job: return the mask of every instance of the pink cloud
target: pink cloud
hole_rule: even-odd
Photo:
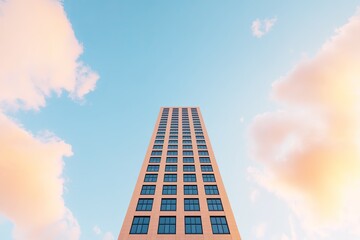
[[[1,171],[0,178],[0,212],[3,214],[15,224],[15,228],[14,233],[15,239],[30,239],[28,240],[56,239],[60,236],[64,236],[64,239],[78,239],[79,233],[79,228],[76,221],[64,204],[63,196],[63,187],[64,181],[61,175],[63,168],[63,157],[72,155],[71,146],[53,136],[48,135],[35,137],[4,115],[0,113],[0,167]]]
[[[275,192],[289,203],[292,208],[301,218],[305,227],[314,230],[320,226],[329,226],[333,229],[340,228],[360,227],[360,208],[356,207],[349,208],[354,202],[360,200],[360,134],[360,86],[359,82],[360,76],[360,14],[356,14],[325,43],[313,59],[307,59],[301,62],[288,74],[274,83],[271,93],[272,98],[279,102],[283,107],[277,111],[261,114],[254,119],[250,128],[251,146],[250,150],[253,158],[263,163],[264,169],[250,169],[251,173],[259,183],[271,191]]]
[[[67,18],[60,0],[13,0],[11,1],[2,1],[0,4],[0,53],[0,80],[0,104],[15,108],[22,107],[26,109],[32,108],[37,109],[45,105],[45,98],[51,96],[52,92],[58,95],[66,91],[74,98],[81,98],[90,91],[94,90],[98,75],[78,59],[84,50],[76,38],[71,25]]]
[[[88,93],[94,90],[99,76],[87,66],[79,60],[83,48],[76,38],[71,25],[64,11],[61,0],[12,0],[10,1],[0,1],[0,127],[0,214],[4,216],[14,224],[13,238],[19,240],[39,240],[60,239],[75,240],[80,238],[80,228],[76,219],[65,205],[63,197],[64,185],[63,172],[64,162],[62,158],[72,156],[71,146],[48,132],[39,136],[35,136],[18,123],[5,115],[7,109],[39,109],[45,106],[47,98],[54,94],[59,95],[63,92],[68,92],[71,99],[81,99]]]

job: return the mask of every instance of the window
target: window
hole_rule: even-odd
[[[147,172],[158,172],[159,170],[159,165],[148,165],[147,170]]]
[[[196,140],[197,144],[205,144],[206,143],[205,140],[197,140],[197,142]]]
[[[183,151],[183,155],[188,156],[193,156],[193,151]]]
[[[197,145],[198,149],[207,149],[207,146],[205,145],[198,145],[198,147]]]
[[[184,176],[184,182],[196,182],[196,175],[194,174],[184,174],[183,178]]]
[[[149,162],[152,163],[160,163],[161,159],[160,157],[150,157],[150,158]]]
[[[195,166],[193,165],[184,165],[183,167],[183,171],[186,172],[195,172]]]
[[[155,185],[143,185],[141,191],[141,195],[154,195],[155,191]]]
[[[161,156],[162,155],[162,151],[152,151],[151,155],[154,156]]]
[[[176,199],[174,198],[169,199],[167,198],[163,198],[161,201],[161,206],[160,210],[163,211],[176,211]]]
[[[185,198],[184,201],[184,211],[200,211],[199,200],[198,198]]]
[[[196,139],[204,139],[204,136],[196,136]]]
[[[183,159],[183,163],[194,163],[194,158],[192,157],[184,157]]]
[[[174,135],[178,134],[178,131],[170,131],[170,134]]]
[[[215,182],[215,178],[214,174],[204,174],[202,175],[203,177],[203,181],[206,182]]]
[[[151,198],[140,198],[138,201],[136,209],[136,211],[151,211],[152,209],[153,203],[153,199]]]
[[[165,195],[176,195],[177,193],[177,186],[175,185],[164,185],[162,190],[162,194]]]
[[[176,234],[176,217],[174,216],[160,216],[159,221],[158,230],[158,234]]]
[[[210,163],[210,158],[208,157],[200,157],[199,160],[200,158],[200,163]]]
[[[185,234],[201,234],[203,233],[202,226],[201,217],[199,216],[186,216],[185,219]]]
[[[203,135],[203,132],[201,131],[196,131],[195,134],[198,135]]]
[[[178,147],[178,145],[168,145],[168,149],[177,149]],[[176,155],[176,154],[175,153],[175,155]]]
[[[177,180],[177,174],[165,174],[164,177],[164,182],[176,182]]]
[[[213,169],[211,165],[201,165],[201,171],[204,172],[213,172]]]
[[[160,135],[165,135],[165,131],[158,131],[157,134]]]
[[[156,139],[164,139],[164,136],[156,136]]]
[[[155,174],[146,174],[145,177],[144,182],[156,182],[157,180],[157,176],[159,175]]]
[[[223,211],[223,208],[222,203],[220,198],[208,198],[207,200],[208,210],[211,211]]]
[[[165,172],[177,172],[177,165],[166,165],[165,168]]]
[[[167,151],[167,155],[169,156],[173,156],[178,154],[178,152],[176,151]]]
[[[213,216],[211,217],[210,217],[212,229],[213,234],[230,234],[230,232],[227,223],[226,218],[223,216]]]
[[[191,144],[193,142],[190,140],[183,140],[183,144]]]
[[[205,185],[204,188],[205,186],[205,191],[206,195],[219,195],[219,191],[218,190],[217,185]]]
[[[153,149],[162,149],[163,147],[163,145],[155,145],[154,144]]]
[[[169,136],[169,139],[177,139],[179,137],[177,136],[171,135],[173,136]]]
[[[192,149],[192,145],[183,145],[183,149]]]
[[[135,216],[133,220],[132,225],[130,230],[130,234],[147,234],[150,220],[150,218],[149,216],[145,216],[139,217],[141,216]]]
[[[158,144],[163,144],[164,142],[164,140],[155,140],[155,142],[153,143]]]
[[[167,157],[166,159],[166,163],[177,163],[177,157]]]
[[[191,139],[191,136],[183,136],[183,139],[187,139],[187,140]]]
[[[208,156],[208,154],[209,156],[208,151],[200,151],[197,153],[201,156]]]
[[[184,185],[184,195],[198,195],[198,190],[197,185]]]
[[[169,140],[169,144],[177,144],[179,142],[176,140]]]
[[[188,131],[183,131],[184,136],[185,135],[187,135],[192,134]]]

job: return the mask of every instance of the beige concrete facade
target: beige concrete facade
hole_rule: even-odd
[[[190,240],[194,239],[215,240],[240,240],[240,236],[220,174],[202,116],[198,107],[163,107],[160,111],[151,139],[134,191],[119,235],[118,240],[158,240],[173,239]],[[159,229],[159,220],[160,216],[176,216],[176,234],[164,234],[158,233]],[[201,217],[202,233],[194,234],[185,233],[185,217],[196,216]],[[229,233],[213,233],[212,224],[210,218],[215,216],[225,217],[229,231]],[[172,120],[176,119],[178,114],[178,137],[177,149],[168,149],[169,141],[177,139],[169,139]],[[142,234],[131,228],[135,217],[140,217],[142,216],[150,217],[149,226],[143,226]],[[161,203],[162,198],[176,198],[176,211],[160,211]],[[184,211],[184,198],[199,199],[200,211]],[[139,199],[153,199],[152,211],[138,211],[136,210]],[[209,211],[208,206],[207,199],[221,199],[223,211]],[[162,195],[163,185],[177,185],[177,195]],[[154,195],[141,195],[142,185],[156,185]],[[198,195],[184,195],[184,185],[197,185]],[[206,195],[204,185],[217,185],[219,195]],[[177,174],[177,182],[164,182],[164,174]],[[205,141],[206,149],[198,149],[196,136],[203,136]],[[156,182],[144,182],[145,174],[158,174]],[[196,182],[184,182],[183,174],[196,174]],[[183,145],[191,145],[183,143],[184,137],[191,135],[192,149],[183,149]],[[215,178],[215,182],[203,182],[203,174],[214,174]],[[167,114],[165,135],[158,134],[158,130],[161,122],[164,123]],[[187,133],[183,134],[183,123],[186,123],[186,116],[188,116],[190,129],[190,134]],[[165,172],[165,165],[177,165],[177,172]],[[183,165],[195,165],[195,172],[183,172]],[[156,172],[147,172],[149,165],[159,165],[159,170]],[[212,171],[208,172],[202,172],[201,165],[212,165]],[[150,157],[161,157],[160,163],[149,163]],[[166,163],[167,157],[178,157],[177,163]],[[183,163],[183,157],[194,157],[194,163]],[[210,163],[200,163],[199,157],[210,157]],[[177,156],[167,156],[168,150],[178,151]],[[200,125],[203,134],[196,134],[194,126],[194,121],[201,124],[195,124],[199,133]],[[193,151],[193,156],[184,156],[182,151]],[[161,156],[152,156],[152,151],[162,151]],[[199,151],[208,151],[208,156],[199,156]],[[153,149],[153,145],[163,145],[162,149]],[[163,144],[155,144],[155,140],[164,140]],[[156,139],[156,136],[164,136],[164,139]],[[177,114],[174,109],[179,109]],[[218,229],[216,225],[214,229]]]

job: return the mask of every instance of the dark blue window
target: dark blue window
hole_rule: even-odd
[[[214,174],[204,174],[202,175],[203,177],[203,181],[206,182],[215,182],[215,178]]]
[[[154,195],[155,191],[155,185],[143,185],[141,191],[141,195]]]
[[[197,185],[184,185],[184,195],[196,195],[198,194],[198,190]]]
[[[183,171],[186,172],[195,172],[195,166],[193,165],[184,165],[183,167]]]
[[[159,175],[155,174],[146,174],[145,177],[144,182],[156,182],[157,180],[157,176]]]
[[[213,234],[230,234],[230,233],[226,219],[224,216],[214,216],[210,217],[212,229]]]
[[[222,203],[220,198],[208,198],[207,200],[208,210],[211,211],[223,211],[223,208]]]
[[[219,193],[218,189],[216,185],[205,185],[204,188],[205,186],[205,191],[206,195],[219,195]]]
[[[177,193],[177,186],[175,185],[164,185],[162,190],[162,194],[165,195],[176,195]]]
[[[158,234],[176,234],[176,217],[174,216],[160,216],[159,221],[158,230]]]
[[[136,206],[136,211],[151,211],[152,209],[153,203],[153,199],[151,198],[140,198],[138,201],[137,208]]]
[[[165,174],[164,177],[164,182],[177,182],[177,174]]]
[[[174,198],[163,198],[161,201],[161,206],[160,210],[163,211],[176,211],[176,199]]]
[[[202,172],[213,172],[213,169],[211,165],[201,165],[201,168]]]
[[[194,158],[192,157],[184,157],[183,159],[183,163],[194,163]]]
[[[184,202],[184,210],[187,211],[200,211],[199,200],[198,198],[192,198],[186,199],[185,197]]]
[[[147,172],[158,172],[159,170],[159,165],[148,165],[147,170]]]
[[[201,234],[203,233],[202,226],[201,217],[199,216],[186,216],[185,219],[185,234]]]
[[[196,182],[196,175],[194,174],[184,174],[183,179],[184,182]]]
[[[130,234],[147,234],[150,220],[150,218],[149,216],[145,216],[139,217],[140,216],[135,216],[133,220],[132,225],[130,230]]]

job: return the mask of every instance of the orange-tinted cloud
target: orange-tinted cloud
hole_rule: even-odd
[[[356,14],[344,26],[337,30],[335,35],[325,43],[313,59],[307,59],[302,61],[286,76],[280,79],[273,84],[271,96],[283,106],[278,111],[266,113],[257,116],[250,127],[251,147],[251,155],[265,166],[262,170],[252,168],[251,172],[260,183],[286,200],[303,220],[307,228],[323,226],[331,223],[333,227],[346,227],[360,226],[360,220],[355,216],[360,216],[360,208],[356,207],[349,208],[349,204],[360,199],[360,121],[360,14]]]
[[[37,109],[45,105],[45,98],[50,96],[52,93],[59,94],[63,91],[67,91],[72,98],[81,98],[90,91],[94,90],[98,75],[80,61],[79,58],[83,51],[82,46],[76,38],[71,25],[67,18],[60,0],[12,0],[10,1],[0,1],[0,80],[0,102],[3,106],[5,101],[8,107],[16,108],[23,107],[27,109],[32,108]]]
[[[1,171],[0,178],[0,212],[3,214],[15,224],[14,239],[42,240],[49,239],[79,239],[79,227],[69,211],[65,206],[64,201],[62,197],[64,180],[61,176],[63,168],[63,157],[72,155],[71,146],[58,139],[54,136],[47,134],[36,137],[32,135],[10,119],[4,115],[0,113],[0,167]]]
[[[71,146],[48,132],[38,136],[34,136],[23,127],[5,114],[8,109],[39,109],[45,106],[46,98],[54,93],[58,95],[65,91],[74,99],[82,99],[84,95],[93,90],[99,76],[78,59],[83,50],[76,37],[63,9],[62,2],[57,0],[12,0],[10,1],[0,1],[0,117],[0,214],[4,216],[14,224],[13,238],[17,240],[75,240],[80,238],[80,228],[75,218],[65,204],[63,199],[64,181],[62,174],[64,165],[63,158],[72,155]]]

